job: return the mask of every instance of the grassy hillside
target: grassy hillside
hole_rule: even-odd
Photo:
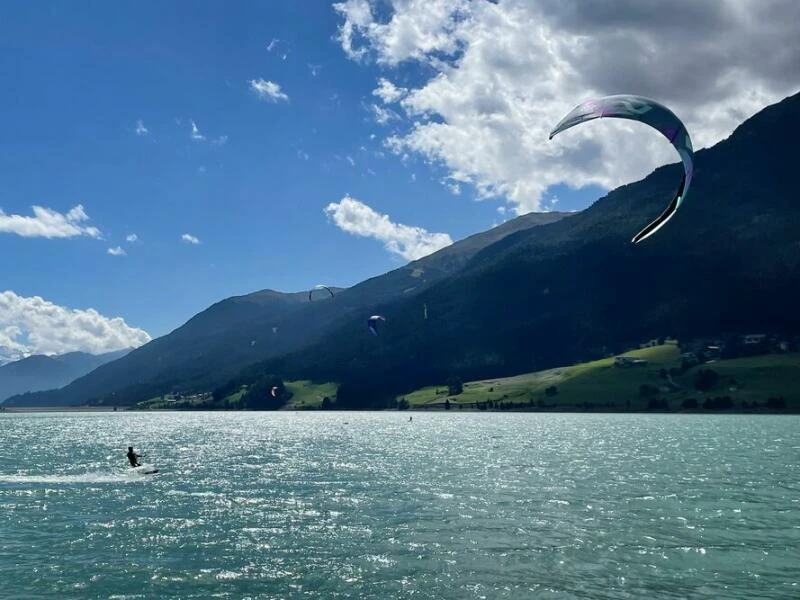
[[[316,408],[320,406],[324,397],[335,398],[338,384],[332,383],[316,384],[306,380],[285,382],[285,388],[293,394],[285,408],[289,410],[300,410],[310,408]]]
[[[235,410],[243,408],[242,399],[247,390],[247,386],[243,386],[239,389],[216,403],[210,393],[185,396],[178,399],[170,394],[163,397],[159,396],[140,402],[135,405],[136,410],[161,410],[165,409],[192,410],[215,410],[220,409]],[[301,410],[319,408],[324,397],[335,398],[338,384],[332,383],[317,384],[307,380],[283,382],[286,390],[291,394],[291,398],[285,406],[284,410]]]
[[[622,368],[615,367],[613,357],[567,367],[551,369],[513,377],[476,381],[465,383],[463,393],[456,396],[447,396],[447,386],[428,387],[403,396],[413,408],[440,407],[448,399],[453,405],[492,402],[526,404],[533,402],[534,407],[569,410],[584,409],[639,410],[647,408],[649,398],[640,395],[640,386],[647,385],[659,388],[667,384],[658,371],[680,366],[680,358],[677,346],[668,344],[660,346],[627,352],[626,356],[648,360],[647,366]],[[659,392],[655,397],[666,400],[672,409],[678,409],[686,398],[695,398],[701,403],[705,397],[730,396],[738,410],[743,402],[763,404],[770,396],[781,396],[786,399],[789,409],[800,410],[800,354],[770,355],[721,361],[698,366],[673,379],[680,390]],[[720,375],[719,383],[712,389],[705,393],[694,390],[694,381],[699,369],[712,369]],[[558,392],[554,395],[547,395],[545,390],[554,385]]]

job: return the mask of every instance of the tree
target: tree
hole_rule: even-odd
[[[692,398],[686,398],[682,403],[682,408],[685,410],[696,410],[698,407],[698,403],[696,399]]]
[[[694,387],[701,392],[709,391],[716,386],[719,380],[719,375],[714,371],[710,369],[702,369],[695,375]]]
[[[546,396],[551,397],[555,396],[558,394],[558,390],[557,386],[553,385],[546,388],[545,391]]]
[[[449,399],[446,399],[445,404],[445,410],[450,410],[451,406]]]
[[[279,378],[273,375],[264,375],[248,388],[248,391],[243,395],[242,400],[244,407],[250,410],[276,410],[284,405],[288,399],[286,393],[283,383]],[[272,393],[273,388],[278,388],[274,397]]]
[[[770,397],[766,403],[767,408],[774,410],[784,410],[788,407],[784,397]]]
[[[448,387],[448,395],[453,396],[461,394],[463,391],[463,385],[462,381],[459,377],[455,376],[448,379],[447,383]]]
[[[640,397],[644,398],[653,397],[659,393],[659,389],[655,386],[648,384],[641,384],[639,388],[639,393]]]

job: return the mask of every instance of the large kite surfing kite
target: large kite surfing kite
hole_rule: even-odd
[[[651,99],[634,95],[613,95],[586,101],[578,105],[559,122],[550,134],[550,139],[562,131],[589,120],[604,117],[623,118],[642,122],[656,129],[664,135],[678,152],[684,167],[684,174],[676,193],[666,209],[662,214],[633,237],[632,242],[637,243],[651,236],[668,222],[674,215],[688,193],[693,173],[693,150],[690,137],[684,125],[670,109]]]

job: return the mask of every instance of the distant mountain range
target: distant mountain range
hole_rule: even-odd
[[[529,214],[462,241],[421,260],[338,293],[335,298],[308,302],[307,292],[286,295],[268,290],[225,300],[194,317],[182,327],[77,380],[62,389],[12,398],[9,403],[52,405],[92,402],[135,402],[161,393],[207,391],[231,379],[247,383],[269,373],[288,379],[312,379],[341,382],[337,401],[343,406],[379,406],[385,398],[457,375],[465,380],[508,375],[596,358],[654,337],[714,334],[727,331],[800,333],[800,205],[797,201],[800,122],[800,94],[768,107],[742,124],[729,138],[696,154],[696,170],[690,193],[675,218],[655,236],[634,247],[629,239],[666,206],[682,173],[679,163],[659,168],[643,180],[616,189],[577,214]],[[388,318],[377,339],[366,332],[366,317],[377,312]]]
[[[346,290],[333,288],[337,296],[332,299],[320,294],[310,303],[307,292],[287,293],[265,290],[220,301],[194,317],[178,329],[133,351],[122,360],[105,365],[61,390],[39,394],[30,394],[11,399],[8,404],[51,406],[76,404],[107,396],[121,402],[137,400],[155,395],[177,391],[210,389],[237,375],[244,367],[307,346],[350,315],[360,315],[374,306],[401,297],[412,297],[461,269],[482,249],[514,233],[552,223],[564,218],[568,213],[549,212],[528,214],[455,243],[435,253],[378,277],[372,278]]]
[[[34,355],[15,361],[0,366],[0,403],[12,396],[29,392],[59,388],[107,363],[121,358],[131,351],[131,348],[97,355],[81,352],[73,352],[55,356],[39,355]]]

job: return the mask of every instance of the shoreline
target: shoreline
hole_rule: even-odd
[[[461,409],[456,408],[446,409],[438,407],[425,408],[421,407],[401,410],[393,409],[351,410],[291,409],[269,410],[186,409],[133,409],[124,406],[114,407],[81,406],[27,407],[4,407],[0,406],[0,414],[67,413],[139,413],[143,412],[152,413],[210,412],[217,413],[279,413],[296,412],[319,413],[397,412],[398,414],[445,413],[461,414],[466,413],[492,413],[575,414],[628,414],[721,415],[800,415],[800,410],[744,410],[736,409],[715,411],[711,410],[656,410],[602,409],[592,410],[560,408],[550,410],[510,409],[477,409],[473,408]]]

